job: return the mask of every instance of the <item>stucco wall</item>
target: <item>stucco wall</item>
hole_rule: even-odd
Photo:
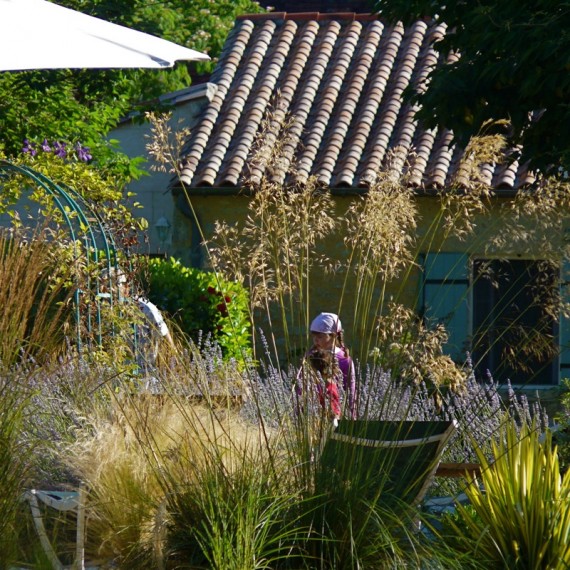
[[[171,253],[174,205],[168,188],[173,174],[151,170],[152,163],[146,147],[150,140],[151,128],[148,122],[140,123],[139,117],[131,120],[126,120],[110,133],[109,138],[117,140],[122,151],[131,157],[143,157],[148,161],[141,167],[147,174],[129,185],[128,190],[136,195],[132,200],[140,203],[142,207],[134,210],[136,216],[145,218],[148,222],[148,230],[140,236],[140,245],[139,249],[141,253]],[[213,95],[216,88],[208,83],[191,87],[182,91],[166,95],[163,102],[171,104],[172,116],[170,123],[173,132],[186,128],[192,128],[197,117]],[[165,241],[161,242],[155,226],[159,218],[165,218],[171,225],[170,233]]]
[[[370,335],[363,330],[369,331],[381,302],[393,299],[412,307],[416,307],[420,284],[421,271],[419,265],[412,264],[405,278],[394,279],[381,294],[378,290],[367,308],[356,305],[354,293],[356,286],[354,275],[341,271],[331,274],[318,267],[312,268],[307,298],[293,306],[291,311],[287,310],[289,322],[287,335],[281,326],[282,318],[278,304],[274,306],[271,315],[271,326],[264,312],[259,312],[257,324],[267,331],[271,330],[274,334],[278,354],[286,360],[303,351],[308,341],[306,326],[312,317],[321,311],[340,312],[349,345],[357,352],[364,349],[359,341],[361,337]],[[551,239],[552,236],[539,233],[532,238],[536,240],[534,245],[522,240],[504,239],[508,220],[497,213],[476,216],[473,221],[477,230],[467,239],[449,238],[443,239],[444,233],[441,229],[435,230],[433,225],[439,214],[439,207],[435,199],[425,197],[417,200],[420,213],[418,231],[418,254],[428,252],[465,252],[474,257],[542,258],[544,253],[540,245],[541,239]],[[241,195],[192,195],[191,203],[200,223],[200,227],[206,239],[212,239],[215,220],[223,220],[230,226],[240,225],[248,214],[249,197]],[[200,233],[182,196],[180,196],[174,212],[173,235],[171,254],[190,265],[208,267],[207,253],[199,247]],[[344,235],[337,234],[328,238],[321,249],[329,258],[345,261],[350,253],[344,244]],[[354,198],[349,196],[335,197],[337,216],[343,216]],[[530,230],[532,226],[532,219],[520,222]],[[307,313],[304,318],[289,315],[295,310],[298,314]],[[504,243],[500,246],[495,245],[498,240]]]

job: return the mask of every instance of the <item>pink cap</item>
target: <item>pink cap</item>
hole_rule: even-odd
[[[342,331],[342,326],[339,318],[337,314],[323,312],[318,315],[312,322],[310,326],[310,332],[318,332],[330,334],[334,334],[338,333]]]

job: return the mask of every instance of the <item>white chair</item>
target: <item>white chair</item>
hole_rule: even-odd
[[[65,570],[64,566],[59,559],[52,546],[46,532],[39,501],[52,508],[59,511],[65,511],[76,510],[77,519],[75,560],[71,568],[73,570],[85,570],[84,548],[85,536],[85,490],[82,485],[79,490],[70,492],[60,491],[29,490],[24,493],[24,498],[29,502],[34,523],[37,532],[42,546],[54,570]]]

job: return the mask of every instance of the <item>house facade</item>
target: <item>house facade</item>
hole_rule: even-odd
[[[181,175],[171,182],[173,202],[170,254],[194,266],[209,266],[201,238],[211,236],[217,220],[236,228],[247,218],[250,195],[244,188],[244,180],[267,177],[284,184],[301,184],[314,176],[320,189],[331,193],[340,217],[357,201],[363,200],[381,175],[398,177],[414,195],[419,212],[417,251],[404,283],[396,278],[383,293],[415,309],[425,323],[445,323],[449,334],[446,351],[460,363],[468,352],[477,362],[480,375],[489,370],[499,380],[511,379],[516,385],[557,386],[570,364],[564,312],[552,308],[553,298],[566,287],[563,258],[551,252],[564,250],[564,226],[537,228],[534,217],[516,214],[516,224],[508,218],[518,193],[532,187],[536,180],[523,164],[514,161],[481,165],[478,171],[479,183],[492,193],[482,201],[486,212],[476,212],[471,221],[475,229],[468,237],[444,232],[435,222],[441,215],[442,194],[468,192],[469,182],[462,174],[467,156],[465,150],[454,144],[452,133],[444,129],[425,130],[415,119],[415,108],[404,98],[408,89],[423,89],[430,68],[442,61],[433,44],[446,33],[444,24],[419,21],[408,27],[386,25],[377,15],[354,13],[272,13],[239,17],[208,83],[208,95],[192,117],[191,132],[184,147]],[[373,309],[364,321],[357,318],[356,300],[345,292],[358,285],[342,276],[323,272],[311,281],[310,304],[312,312],[340,310],[345,328],[357,344],[363,323],[371,327],[378,316]],[[263,130],[264,144],[271,148],[283,138],[282,124],[290,117],[293,121],[278,167],[255,166],[252,172],[250,160],[259,133]],[[529,331],[537,332],[546,347],[541,355],[527,349],[509,354],[528,340]],[[346,234],[328,239],[329,256],[348,256],[342,245]],[[523,365],[516,371],[510,363],[524,359]],[[302,329],[291,332],[303,336]]]
[[[120,124],[110,132],[109,139],[116,140],[124,153],[132,157],[144,157],[148,160],[140,167],[147,174],[130,184],[129,188],[135,195],[135,201],[141,205],[133,214],[148,221],[148,230],[140,234],[137,249],[139,253],[154,255],[169,255],[172,248],[173,226],[175,207],[168,188],[173,173],[156,170],[147,148],[151,138],[151,125],[136,114],[122,120]],[[156,102],[173,114],[170,123],[174,131],[192,127],[203,110],[207,106],[216,90],[215,85],[204,82],[176,92],[165,94]]]

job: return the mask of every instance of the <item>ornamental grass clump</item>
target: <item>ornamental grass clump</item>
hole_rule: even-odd
[[[246,462],[251,462],[251,474],[264,463],[259,433],[229,412],[200,405],[188,399],[171,395],[135,394],[119,393],[109,406],[87,418],[75,441],[67,446],[66,452],[69,469],[89,487],[89,523],[86,549],[92,560],[112,560],[122,568],[163,568],[168,557],[177,555],[185,543],[184,532],[193,545],[196,528],[172,523],[172,518],[190,516],[190,512],[180,514],[176,506],[192,488],[208,493],[200,484],[212,470],[220,477],[232,477],[244,470]],[[197,528],[203,520],[198,516],[196,523]],[[200,509],[197,503],[189,510]]]
[[[0,303],[3,308],[0,317],[0,366],[9,368],[21,359],[25,360],[31,357],[38,359],[49,357],[60,352],[64,344],[64,336],[70,317],[70,312],[67,307],[71,294],[65,287],[65,269],[60,266],[57,257],[58,246],[52,243],[46,227],[30,234],[17,229],[0,231]]]
[[[300,536],[308,533],[308,529],[303,529],[299,514],[302,497],[300,490],[293,487],[288,476],[289,465],[281,459],[278,464],[271,462],[267,452],[254,456],[234,446],[225,452],[234,457],[234,470],[222,469],[217,453],[209,454],[209,458],[196,471],[196,480],[183,485],[175,484],[168,495],[168,546],[173,561],[179,567],[205,567],[222,570],[247,568],[251,570],[288,567],[288,559],[295,557],[299,561]]]
[[[371,352],[374,364],[384,370],[389,370],[394,378],[399,378],[405,383],[418,385],[422,383],[434,389],[447,388],[459,393],[464,387],[466,379],[466,372],[456,365],[450,357],[444,353],[444,346],[449,338],[444,325],[438,324],[430,328],[418,318],[414,311],[400,304],[389,302],[386,308],[386,313],[378,318],[376,328],[376,346]]]
[[[487,567],[517,569],[533,569],[546,568],[561,569],[570,567],[570,473],[561,476],[556,446],[553,446],[550,431],[543,440],[533,425],[526,424],[520,431],[513,421],[506,421],[492,444],[493,455],[491,461],[482,451],[477,452],[482,468],[480,479],[465,490],[471,506],[457,505],[458,521],[451,521],[450,527],[456,532],[451,539],[463,550],[469,552]]]
[[[0,377],[0,541],[0,551],[3,564],[17,559],[18,551],[17,537],[23,525],[21,516],[22,504],[22,494],[32,480],[34,440],[26,436],[26,427],[33,419],[28,410],[29,400],[31,392],[25,385],[23,375],[17,371],[7,371],[3,370]]]

